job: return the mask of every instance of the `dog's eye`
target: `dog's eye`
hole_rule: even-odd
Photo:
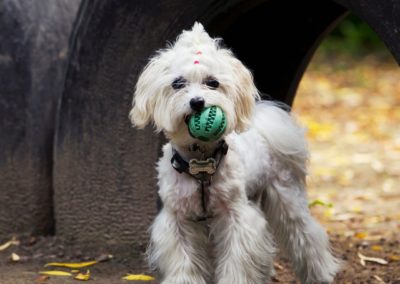
[[[219,87],[219,83],[218,80],[212,77],[207,78],[204,82],[204,84],[208,87],[212,89],[217,89]]]
[[[187,82],[183,77],[179,77],[177,78],[173,81],[171,85],[173,89],[177,90],[181,89],[185,87]]]

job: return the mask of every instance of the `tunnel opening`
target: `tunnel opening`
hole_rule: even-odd
[[[226,12],[226,16],[222,15],[208,25],[211,33],[222,37],[226,46],[230,47],[237,56],[253,73],[257,87],[265,98],[279,100],[291,105],[300,79],[312,55],[325,35],[330,32],[348,12],[344,7],[332,1],[320,1],[316,0],[306,1],[299,1],[287,0],[285,1],[266,1],[254,7],[238,7]]]
[[[292,110],[306,128],[311,154],[308,184],[309,204],[312,212],[330,233],[331,239],[347,261],[346,267],[341,277],[357,282],[367,281],[363,272],[365,267],[358,265],[363,256],[371,256],[389,262],[388,267],[374,266],[374,274],[385,282],[392,282],[397,276],[393,263],[390,263],[391,255],[398,253],[397,249],[391,250],[392,246],[398,247],[399,236],[398,231],[400,218],[397,207],[400,201],[400,197],[398,193],[400,172],[400,135],[398,128],[400,121],[400,72],[395,60],[379,38],[364,22],[353,15],[348,15],[320,45],[310,63],[299,86]]]

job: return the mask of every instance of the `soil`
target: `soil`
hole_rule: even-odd
[[[30,244],[26,241],[20,245],[11,247],[4,251],[0,252],[0,284],[27,284],[38,283],[59,284],[80,283],[71,277],[52,276],[44,282],[36,281],[40,278],[39,271],[56,269],[43,266],[49,262],[75,262],[92,260],[98,258],[101,254],[88,252],[87,248],[68,246],[60,240],[51,237],[38,239],[35,244]],[[342,271],[338,274],[334,283],[340,284],[385,283],[400,284],[400,268],[398,260],[391,260],[391,257],[400,255],[400,244],[398,240],[386,239],[379,239],[371,241],[362,240],[351,237],[344,237],[339,234],[331,235],[331,238],[334,250],[337,256],[344,261]],[[128,273],[155,275],[147,270],[143,261],[144,256],[138,256],[136,261],[132,261],[132,256],[123,251],[113,251],[114,258],[99,263],[87,268],[79,269],[83,272],[90,268],[91,278],[87,283],[108,284],[128,283],[121,278]],[[297,283],[286,257],[281,256],[276,259],[275,265],[276,275],[271,283]],[[364,267],[360,262],[359,253],[367,256],[382,257],[382,253],[388,256],[383,258],[389,262],[385,265],[370,262],[366,262]],[[13,252],[20,256],[21,260],[17,262],[11,261],[10,256]],[[142,282],[137,281],[133,283],[159,283],[158,281]],[[103,251],[102,255],[109,254],[109,251]],[[71,271],[61,268],[56,270]],[[376,251],[377,246],[381,249]]]

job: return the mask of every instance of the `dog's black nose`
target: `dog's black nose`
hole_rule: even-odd
[[[191,109],[197,112],[202,110],[203,109],[205,105],[205,101],[203,97],[195,97],[190,100],[190,105]]]

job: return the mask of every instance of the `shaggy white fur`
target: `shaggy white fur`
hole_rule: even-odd
[[[190,31],[184,31],[178,38],[175,44],[159,52],[150,61],[139,78],[130,115],[133,124],[140,129],[152,122],[157,131],[163,131],[170,141],[163,149],[163,155],[158,164],[158,176],[159,194],[164,206],[152,225],[149,252],[150,263],[161,272],[164,284],[212,283],[225,284],[259,284],[268,282],[273,270],[273,259],[276,248],[275,242],[287,253],[292,262],[295,271],[302,283],[331,283],[339,267],[339,261],[332,255],[327,234],[311,215],[308,209],[305,188],[306,164],[308,153],[303,131],[289,114],[274,103],[261,101],[250,72],[229,50],[220,47],[219,40],[210,38],[201,24],[196,23]],[[201,142],[190,136],[185,120],[192,112],[191,99],[203,98],[206,106],[217,105],[224,110],[227,120],[227,129],[223,138],[229,146],[228,154],[223,158],[206,191],[208,198],[206,213],[212,216],[205,222],[197,222],[197,217],[205,215],[198,181],[185,173],[179,173],[170,165],[174,149],[186,160],[210,157],[219,142]],[[195,143],[201,151],[192,151]]]

